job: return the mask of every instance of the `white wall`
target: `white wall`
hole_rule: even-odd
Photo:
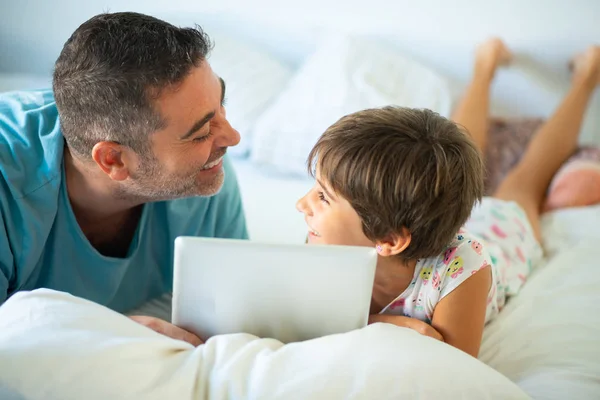
[[[329,30],[369,34],[394,43],[397,47],[453,79],[458,90],[469,76],[473,46],[490,35],[501,35],[518,55],[515,67],[499,75],[494,95],[494,110],[496,114],[526,115],[547,115],[557,103],[568,86],[567,62],[571,56],[593,42],[600,43],[600,0],[514,0],[496,1],[474,0],[426,0],[422,1],[386,0],[215,0],[211,1],[175,0],[166,1],[154,0],[91,0],[84,2],[69,0],[26,0],[18,1],[0,0],[0,72],[23,72],[49,75],[54,61],[67,37],[83,21],[99,12],[131,10],[148,13],[180,25],[187,25],[197,22],[209,30],[224,30],[266,47],[296,66],[313,47],[320,37]],[[595,104],[595,119],[600,118],[600,107]]]

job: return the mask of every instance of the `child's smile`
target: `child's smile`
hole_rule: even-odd
[[[374,243],[365,236],[360,218],[348,201],[333,192],[327,184],[317,175],[317,181],[312,189],[302,198],[297,203],[296,208],[304,214],[308,230],[308,244],[326,244],[374,247]]]

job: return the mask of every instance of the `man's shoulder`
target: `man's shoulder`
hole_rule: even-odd
[[[12,92],[0,94],[0,234],[3,240],[0,244],[0,255],[7,271],[13,271],[8,274],[11,287],[19,287],[34,269],[43,250],[57,213],[62,172],[63,141],[58,122],[58,115],[50,91],[38,92]]]
[[[0,153],[0,178],[4,190],[11,197],[17,199],[23,198],[60,178],[64,144],[64,140],[60,128],[57,110],[51,90],[38,91],[9,92],[0,94]]]

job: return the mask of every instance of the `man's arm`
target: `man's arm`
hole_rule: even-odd
[[[10,249],[9,243],[4,221],[1,210],[0,211],[0,305],[4,303],[8,296],[8,291],[9,283],[13,275],[14,270],[13,266],[14,262],[12,253]]]
[[[149,328],[156,332],[173,339],[184,341],[195,346],[203,345],[203,341],[197,336],[164,320],[157,318],[145,316],[130,316],[129,318],[136,322]]]
[[[0,262],[0,306],[7,300],[8,294],[8,279],[5,272],[6,268],[4,264],[5,263]]]

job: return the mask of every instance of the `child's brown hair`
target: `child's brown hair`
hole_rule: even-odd
[[[348,201],[361,218],[365,235],[371,240],[382,240],[394,233],[401,233],[404,226],[411,232],[411,244],[399,255],[404,259],[432,257],[441,254],[468,218],[474,205],[482,198],[484,168],[480,153],[470,136],[456,124],[432,111],[397,107],[385,107],[378,109],[368,109],[345,116],[328,128],[313,148],[308,158],[309,171],[314,175],[317,166],[321,177],[338,194]]]

